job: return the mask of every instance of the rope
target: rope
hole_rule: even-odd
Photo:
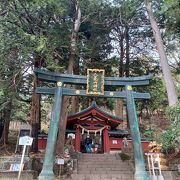
[[[89,136],[89,133],[95,133],[95,137],[98,131],[99,133],[100,131],[100,135],[102,135],[102,131],[106,128],[109,128],[109,126],[105,126],[99,129],[93,130],[86,129],[86,128],[80,125],[77,126],[80,127],[82,130],[82,134],[84,134],[85,130]]]

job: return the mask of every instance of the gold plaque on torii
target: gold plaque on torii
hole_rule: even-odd
[[[101,69],[87,69],[87,85],[86,94],[89,95],[104,95],[104,82],[105,70]]]

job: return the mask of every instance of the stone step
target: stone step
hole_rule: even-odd
[[[73,176],[72,180],[133,180],[134,176],[134,172],[131,163],[131,161],[122,161],[119,155],[117,154],[82,154],[78,155],[77,174],[73,174]]]
[[[123,170],[121,171],[117,170],[119,171],[114,171],[102,170],[104,171],[100,170],[80,170],[76,173],[81,174],[133,174],[133,172],[131,171],[125,171]]]
[[[85,162],[83,161],[94,162],[106,162],[117,161],[122,163],[124,162],[120,159],[114,159],[110,158],[106,159],[92,158],[93,159],[89,158],[84,158],[82,159],[77,159],[80,161]]]
[[[82,154],[78,155],[78,158],[95,158],[93,159],[100,158],[116,158],[120,159],[120,158],[119,154]]]
[[[99,167],[95,166],[97,167],[90,166],[82,167],[83,166],[78,166],[78,171],[89,169],[90,170],[100,170],[104,171],[102,170],[115,171],[133,171],[133,168],[131,167],[126,167],[128,168],[123,167],[119,167],[105,166],[97,166]]]
[[[119,154],[95,154],[89,153],[91,154],[86,153],[84,154],[80,154],[77,156],[82,157],[119,157]]]
[[[129,164],[128,163],[126,164],[127,163],[122,164],[124,163],[115,162],[111,163],[107,162],[93,162],[95,163],[91,162],[78,162],[79,165],[84,165],[82,166],[91,165],[97,166],[95,165],[99,166],[100,165],[111,166],[111,165],[116,167],[117,166],[121,166],[128,167]]]
[[[125,174],[118,175],[116,174],[111,175],[113,174],[99,174],[101,175],[97,174],[73,174],[72,176],[72,180],[134,180],[134,175],[132,174],[126,175],[128,174],[123,175]]]
[[[29,170],[23,170],[21,173],[21,175],[20,180],[33,180],[37,179],[38,175],[38,172],[37,171]],[[0,171],[0,180],[16,180],[18,176],[18,173],[20,172],[16,171]]]
[[[100,167],[115,168],[123,168],[127,169],[133,167],[131,165],[127,164],[120,164],[116,163],[118,164],[114,164],[104,163],[105,164],[99,163],[94,164],[92,163],[85,163],[79,162],[78,165],[79,168],[88,167],[94,167],[94,168],[98,167],[96,168]]]
[[[111,165],[115,167],[118,166],[122,167],[120,166],[129,167],[129,164],[128,163],[114,162],[116,161],[112,162],[89,162],[83,161],[85,162],[80,161],[80,163],[78,160],[78,165],[84,166],[88,166],[86,165],[91,166],[102,166],[100,165],[105,166],[103,165],[108,166],[110,166]]]
[[[122,163],[122,160],[121,159],[113,158],[77,158],[81,161],[121,161]]]
[[[92,171],[99,170],[105,171],[103,170],[112,171],[132,171],[132,168],[130,167],[127,168],[123,167],[110,167],[102,166],[96,167],[98,166],[94,167],[90,166],[89,168],[89,166],[83,167],[84,166],[79,166],[78,169],[79,171],[84,170],[88,170],[86,169],[90,170],[94,170]]]
[[[92,160],[102,160],[100,159],[104,160],[102,159],[109,160],[121,160],[121,158],[115,157],[81,157],[77,159],[83,160],[85,159]]]
[[[98,158],[96,157],[102,158],[100,157],[105,158],[114,158],[112,157],[116,158],[121,156],[118,154],[79,154],[78,157],[87,157],[87,158],[91,157],[95,158],[94,157]]]
[[[82,160],[78,159],[79,162],[86,162],[97,163],[95,162],[99,163],[97,162],[102,163],[106,163],[104,162],[109,163],[114,163],[115,162],[116,163],[125,164],[129,162],[132,162],[130,161],[115,160],[111,160],[113,159],[107,160],[100,160],[96,159],[92,160],[91,159],[87,160],[89,159],[84,159]]]

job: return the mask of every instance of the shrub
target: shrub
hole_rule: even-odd
[[[131,158],[131,156],[125,153],[120,153],[120,158],[121,156],[122,161],[130,160]]]
[[[179,105],[171,107],[167,107],[166,110],[166,114],[169,119],[170,119],[171,123],[170,127],[166,130],[162,132],[158,140],[159,140],[160,143],[162,143],[162,151],[168,153],[172,152],[175,148],[180,148],[180,103]]]

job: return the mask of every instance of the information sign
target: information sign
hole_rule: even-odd
[[[65,161],[63,160],[65,159],[59,158],[57,160],[57,164],[62,165],[63,165]]]
[[[20,171],[20,164],[11,164],[10,169],[10,171]],[[24,166],[24,165],[25,164],[21,165]],[[22,168],[23,170],[23,167]]]
[[[117,140],[112,140],[112,144],[118,144]]]
[[[19,140],[19,145],[26,145],[31,146],[33,141],[33,138],[28,136],[22,136],[24,137],[20,137]]]

